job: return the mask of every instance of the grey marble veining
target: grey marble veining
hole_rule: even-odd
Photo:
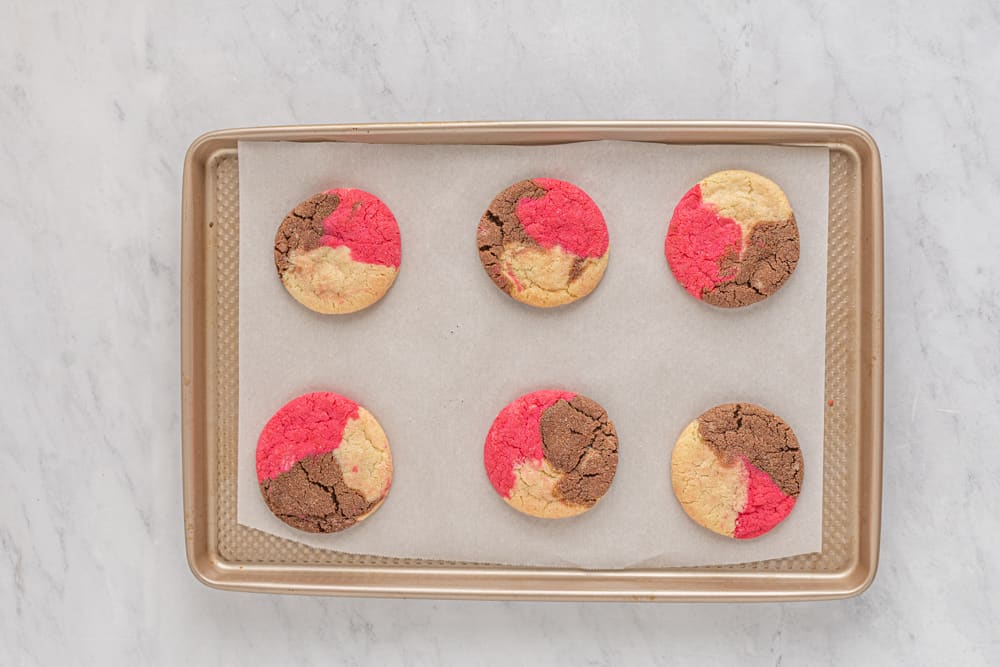
[[[258,7],[259,3],[6,3],[0,6],[0,389],[0,664],[235,663],[256,659],[304,664],[552,663],[557,664],[700,664],[995,663],[1000,659],[1000,518],[1000,409],[1000,223],[1000,5],[987,1],[947,3],[645,3],[613,8],[594,3],[419,3],[421,8],[354,2]],[[862,597],[837,603],[750,606],[486,603],[295,598],[222,593],[202,587],[188,573],[183,550],[179,437],[179,176],[185,148],[203,130],[244,125],[363,121],[577,119],[780,119],[848,122],[871,130],[883,152],[886,221],[886,393],[884,526],[881,569],[873,587]]]

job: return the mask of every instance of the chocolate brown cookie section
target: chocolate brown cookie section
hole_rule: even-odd
[[[746,403],[718,405],[698,417],[698,431],[704,441],[728,463],[742,456],[751,464],[769,475],[782,492],[796,498],[800,492],[804,471],[803,460],[797,439],[789,426],[779,417],[757,405]]]
[[[362,494],[348,487],[344,481],[341,467],[334,454],[330,452],[298,461],[290,470],[260,484],[262,493],[269,508],[277,517],[295,528],[311,533],[328,533],[340,531],[353,525],[362,517],[372,511],[379,502],[367,502]]]
[[[607,492],[614,478],[618,461],[618,442],[615,429],[605,410],[591,399],[578,395],[568,401],[560,400],[546,410],[539,421],[545,457],[553,467],[565,474],[553,490],[564,502],[588,507],[593,505]]]
[[[495,197],[482,217],[477,232],[478,249],[481,261],[492,281],[503,290],[509,291],[511,283],[503,274],[501,260],[504,243],[515,242],[525,245],[538,245],[526,233],[516,214],[517,202],[524,197],[536,199],[543,197],[547,192],[530,180],[523,180],[507,188]]]
[[[761,222],[754,225],[741,257],[730,251],[719,260],[720,275],[726,275],[737,269],[735,277],[704,292],[703,300],[712,305],[724,307],[739,307],[760,301],[777,291],[791,275],[798,263],[800,247],[797,227],[794,216],[788,220],[776,222]]]
[[[294,250],[309,251],[319,246],[319,239],[324,235],[323,222],[339,205],[341,199],[334,193],[319,193],[300,203],[285,217],[276,234],[274,246],[274,261],[280,277],[289,266],[288,255]]]

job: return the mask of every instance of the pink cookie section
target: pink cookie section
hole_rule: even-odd
[[[356,403],[340,395],[327,392],[317,392],[300,396],[289,402],[276,412],[266,424],[259,438],[256,453],[256,468],[259,482],[272,479],[289,470],[300,460],[333,451],[340,446],[347,421],[358,417],[359,408]]]
[[[733,219],[719,216],[711,205],[702,201],[700,183],[689,190],[675,208],[665,241],[665,254],[674,275],[686,290],[700,300],[704,292],[733,277],[736,270],[723,276],[719,270],[719,261],[728,251],[738,256],[742,248],[742,229]]]
[[[350,249],[353,261],[399,268],[401,257],[401,240],[397,222],[391,211],[380,199],[362,190],[341,188],[326,191],[327,194],[336,194],[340,199],[340,204],[323,222],[325,235],[320,239],[320,244],[332,247],[345,246]]]
[[[503,497],[508,497],[515,483],[514,467],[525,461],[542,461],[544,454],[540,425],[542,413],[560,400],[571,401],[577,394],[555,390],[543,390],[523,395],[506,406],[495,419],[487,436],[484,449],[484,461],[487,474],[495,490]]]
[[[743,511],[738,515],[733,535],[736,539],[748,539],[757,537],[771,530],[789,515],[797,499],[787,495],[781,491],[768,474],[748,462],[744,457],[741,461],[749,473],[747,502]]]
[[[517,205],[516,214],[527,234],[544,248],[548,249],[559,246],[565,251],[582,258],[603,256],[607,252],[609,239],[604,217],[594,201],[582,190],[571,184],[557,179],[537,178],[531,181],[546,190],[545,196],[535,199],[527,197],[520,199]]]

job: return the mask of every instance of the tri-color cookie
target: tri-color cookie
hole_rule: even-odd
[[[607,228],[601,210],[584,191],[572,184],[557,179],[538,178],[515,183],[496,196],[480,220],[477,236],[480,259],[491,280],[502,290],[518,301],[534,306],[551,307],[566,304],[589,294],[601,280],[607,266],[609,241]]]
[[[571,392],[544,390],[523,395],[506,406],[495,419],[485,440],[484,461],[487,474],[495,490],[510,505],[523,513],[542,518],[559,518],[573,516],[587,511],[607,492],[615,475],[618,459],[618,442],[615,429],[605,410],[593,400]]]
[[[687,426],[677,441],[673,451],[671,469],[673,490],[685,511],[694,521],[719,534],[738,539],[755,538],[769,531],[787,517],[796,503],[803,480],[803,460],[797,439],[791,429],[783,420],[760,406],[747,403],[717,405],[705,412]]]
[[[312,310],[326,314],[340,314],[358,311],[378,301],[387,291],[395,280],[401,261],[401,244],[399,228],[391,211],[380,199],[362,190],[339,188],[317,194],[302,202],[286,215],[277,232],[274,245],[274,259],[278,274],[287,291],[298,301]]]
[[[799,235],[792,208],[783,191],[771,180],[750,171],[729,170],[712,174],[689,190],[675,208],[665,240],[665,255],[675,277],[690,294],[714,306],[737,307],[757,302],[776,292],[792,273],[799,259]]]
[[[300,530],[315,533],[331,533],[345,529],[364,519],[379,507],[389,491],[393,469],[389,443],[380,425],[368,411],[343,396],[327,392],[317,392],[299,396],[286,404],[271,417],[261,433],[256,450],[256,467],[259,485],[266,504],[279,519]]]

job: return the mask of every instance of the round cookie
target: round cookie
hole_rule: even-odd
[[[799,234],[791,206],[783,191],[771,180],[750,171],[730,170],[712,174],[690,189],[675,207],[665,240],[665,254],[674,276],[691,295],[712,305],[722,307],[737,307],[749,305],[770,296],[784,284],[795,268],[799,258]]]
[[[399,228],[393,214],[383,202],[373,195],[358,189],[340,188],[318,193],[300,203],[285,216],[275,236],[274,259],[278,274],[287,291],[298,301],[313,311],[326,314],[341,314],[355,312],[373,304],[385,294],[395,280],[401,261],[401,244]]]
[[[672,455],[671,470],[673,491],[685,511],[694,521],[719,534],[738,539],[755,538],[769,531],[787,517],[798,498],[803,478],[803,460],[797,439],[791,429],[782,419],[760,406],[747,403],[717,405],[703,413],[686,427],[676,442]]]
[[[544,390],[523,395],[506,406],[495,419],[484,443],[484,461],[487,474],[496,492],[511,506],[524,513],[541,518],[570,517],[587,511],[606,493],[614,477],[618,460],[618,442],[615,429],[605,410],[593,400],[571,392]]]
[[[260,490],[268,507],[279,519],[300,530],[315,533],[331,533],[346,529],[367,517],[380,506],[389,490],[393,471],[391,454],[387,438],[380,425],[368,411],[343,396],[327,392],[317,392],[302,395],[290,401],[275,413],[265,426],[259,438],[256,453],[256,468]]]
[[[555,179],[537,178],[515,183],[496,196],[480,220],[477,233],[477,240],[481,263],[492,281],[502,290],[518,301],[538,307],[551,307],[566,304],[589,294],[601,280],[607,266],[609,241],[607,228],[601,211],[587,193],[570,183]]]

